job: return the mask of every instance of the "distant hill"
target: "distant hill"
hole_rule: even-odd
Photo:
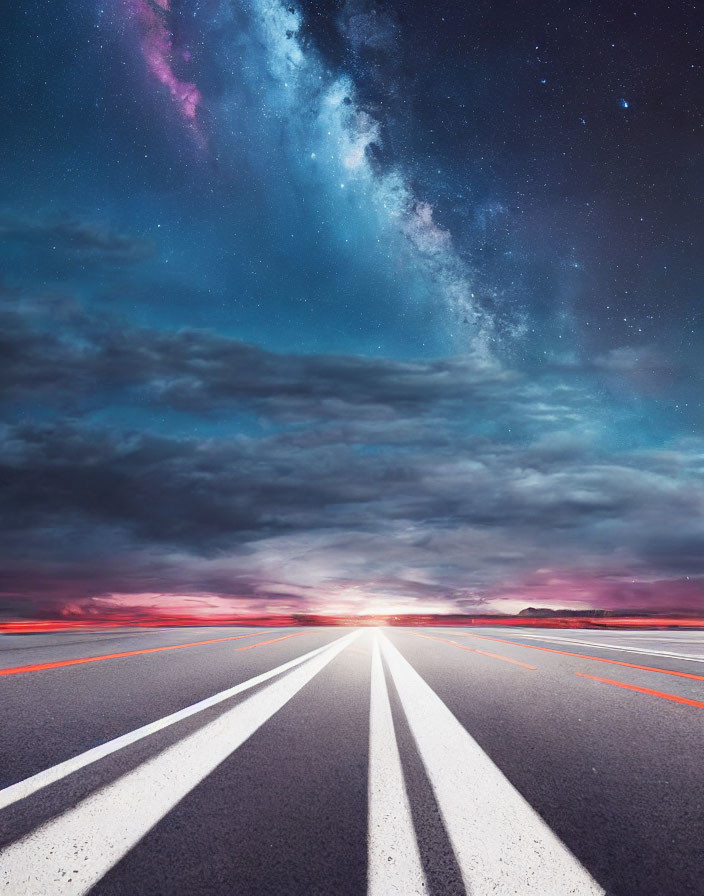
[[[597,618],[610,617],[623,614],[622,612],[618,613],[612,610],[600,609],[585,610],[583,609],[555,609],[539,607],[526,607],[518,613],[518,617],[532,617],[536,618],[553,617],[580,617]],[[638,610],[638,615],[646,615]]]

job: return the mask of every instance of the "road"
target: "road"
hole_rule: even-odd
[[[105,630],[0,637],[0,894],[11,896],[182,894],[405,896],[613,894],[617,896],[704,895],[704,633],[487,628],[354,629],[329,627],[298,629],[189,628]]]

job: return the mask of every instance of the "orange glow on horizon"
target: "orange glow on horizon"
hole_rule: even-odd
[[[91,615],[83,618],[6,620],[0,623],[0,634],[43,633],[75,629],[84,630],[129,627],[166,627],[245,626],[267,627],[288,626],[357,626],[372,627],[395,626],[488,626],[560,628],[689,628],[704,629],[704,617],[670,615],[575,616],[537,617],[523,616],[426,613],[382,614],[325,614],[305,613],[277,614],[263,613],[173,614],[110,612],[103,616]]]

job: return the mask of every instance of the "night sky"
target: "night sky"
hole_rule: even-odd
[[[209,615],[232,611],[352,613],[515,611],[527,606],[691,611],[704,608],[704,214],[704,102],[702,6],[689,2],[414,2],[229,0],[8,0],[0,8],[0,79],[5,108],[0,135],[0,359],[3,393],[0,617],[177,612]]]

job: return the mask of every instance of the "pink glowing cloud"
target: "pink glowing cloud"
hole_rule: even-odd
[[[168,23],[168,15],[170,11],[170,0],[123,0],[127,14],[139,25],[141,51],[150,72],[161,84],[167,87],[183,118],[190,122],[195,122],[197,109],[202,99],[202,95],[194,83],[181,80],[175,73],[172,66],[174,52],[173,45],[173,36]],[[180,55],[187,61],[190,59],[190,53],[186,51]]]
[[[492,609],[514,614],[529,606],[556,609],[599,609],[624,612],[636,610],[658,614],[690,612],[700,616],[704,607],[704,581],[700,577],[658,578],[636,578],[623,571],[601,571],[587,570],[580,572],[570,571],[539,570],[520,581],[494,588],[491,598]]]

